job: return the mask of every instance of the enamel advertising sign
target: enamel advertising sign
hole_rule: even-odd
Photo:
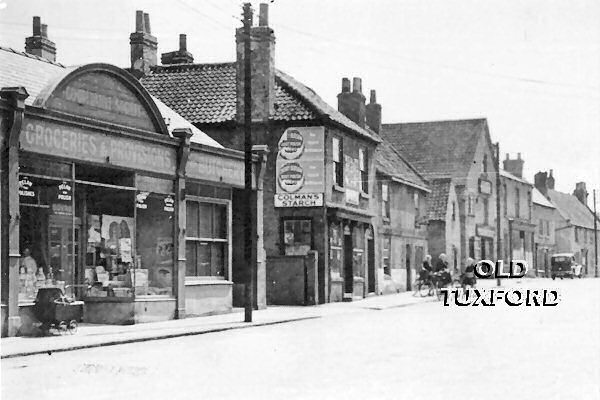
[[[276,176],[277,184],[275,198],[275,207],[316,207],[323,206],[324,186],[324,127],[299,127],[286,129],[278,142],[278,153],[276,161]]]

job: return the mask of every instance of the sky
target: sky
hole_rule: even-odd
[[[572,193],[576,182],[585,181],[590,195],[596,188],[600,206],[600,18],[600,0],[387,0],[275,0],[270,2],[269,22],[276,35],[275,67],[292,75],[314,90],[330,104],[336,107],[342,77],[362,77],[364,94],[373,88],[382,107],[384,123],[480,118],[487,118],[492,140],[500,142],[501,159],[508,153],[514,158],[519,151],[525,161],[524,177],[532,182],[535,172],[553,169],[557,190]],[[123,0],[0,0],[0,45],[23,50],[25,37],[32,35],[32,16],[39,16],[48,27],[49,36],[57,45],[57,61],[67,65],[103,62],[129,67],[129,34],[135,29],[135,10],[141,10],[150,14],[152,34],[158,38],[159,53],[177,50],[179,33],[187,33],[188,48],[197,63],[233,61],[235,57],[235,28],[240,26],[242,0],[186,0],[162,1]],[[251,3],[258,10],[259,1]]]

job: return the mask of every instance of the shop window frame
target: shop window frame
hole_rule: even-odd
[[[227,254],[225,255],[224,276],[204,275],[187,275],[187,258],[186,262],[185,284],[193,284],[205,281],[231,281],[232,265],[232,204],[231,200],[220,199],[210,197],[192,196],[187,195],[185,199],[186,215],[186,233],[184,243],[186,247],[188,242],[192,242],[199,243],[203,242],[218,243],[226,243],[225,250]],[[225,205],[227,212],[227,227],[226,239],[198,237],[188,236],[187,229],[187,209],[189,201],[197,202],[198,204],[203,203],[214,205]]]

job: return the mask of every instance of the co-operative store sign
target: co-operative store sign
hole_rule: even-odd
[[[314,207],[323,206],[324,180],[324,127],[298,127],[286,129],[278,142],[278,153],[276,161],[276,174],[277,184],[275,198],[275,207]]]

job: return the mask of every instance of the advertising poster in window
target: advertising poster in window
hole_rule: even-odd
[[[359,159],[353,157],[349,155],[344,155],[344,181],[346,196],[346,202],[351,204],[358,205],[359,203],[359,194],[361,187],[361,179],[359,163]]]
[[[276,164],[276,174],[277,184],[275,198],[275,207],[319,207],[323,205],[324,185],[325,176],[324,171],[324,127],[298,127],[286,129],[279,140]]]

